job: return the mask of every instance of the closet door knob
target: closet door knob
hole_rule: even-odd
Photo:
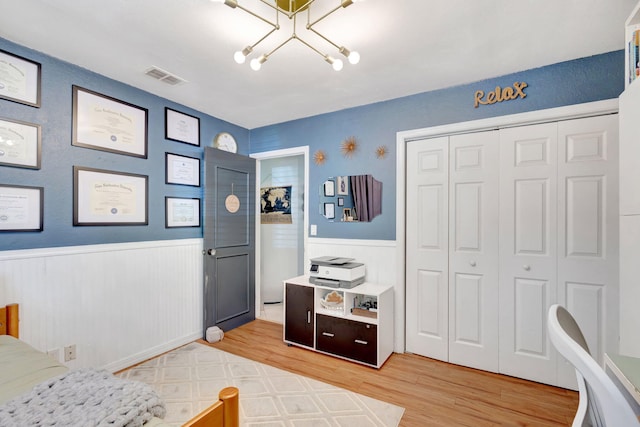
[[[470,261],[470,266],[474,267],[476,266],[476,262],[474,261]]]
[[[528,265],[523,265],[523,269],[526,271],[528,271],[532,268]]]

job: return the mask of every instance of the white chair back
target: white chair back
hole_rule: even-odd
[[[589,426],[602,427],[629,427],[640,426],[640,423],[622,393],[590,354],[586,341],[580,329],[572,315],[563,307],[557,304],[550,307],[547,324],[550,340],[561,355],[575,367],[577,376],[580,399],[578,410],[572,426],[577,427]]]

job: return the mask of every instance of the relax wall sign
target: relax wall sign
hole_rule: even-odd
[[[524,93],[524,89],[529,85],[524,82],[516,82],[510,87],[502,88],[498,86],[492,91],[485,94],[485,92],[481,90],[476,91],[474,97],[474,106],[476,109],[480,105],[491,105],[500,102],[514,100],[520,98],[524,99],[526,97],[526,93]]]

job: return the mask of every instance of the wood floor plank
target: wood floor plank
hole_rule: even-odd
[[[400,423],[400,427],[449,427],[453,426],[484,427],[511,426],[546,427],[570,426],[578,404],[578,396],[576,392],[510,377],[459,366],[411,354],[394,354],[379,370],[293,346],[287,346],[282,340],[282,325],[261,320],[256,320],[240,327],[226,332],[223,340],[210,345],[237,355],[305,376],[404,407],[405,412]]]

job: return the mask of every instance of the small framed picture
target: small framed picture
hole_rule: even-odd
[[[335,217],[335,204],[333,203],[324,203],[324,216],[328,219],[334,219]]]
[[[339,197],[338,196],[337,201],[338,206],[344,206],[344,199],[343,197]]]
[[[200,123],[199,118],[165,107],[165,138],[171,140],[198,146],[200,146]]]
[[[0,232],[25,231],[43,231],[43,215],[44,189],[40,187],[9,185],[0,184]]]
[[[200,187],[200,159],[166,152],[165,155],[165,182],[168,184],[172,184],[193,186]]]
[[[328,180],[324,182],[324,196],[327,197],[331,197],[335,196],[335,182],[332,180]]]
[[[337,188],[337,194],[340,195],[348,195],[349,193],[348,189],[349,181],[349,176],[338,176],[336,180]]]
[[[168,197],[165,197],[165,228],[190,227],[200,227],[201,207],[200,198],[190,198]]]
[[[39,108],[41,105],[41,64],[5,51],[0,50],[0,98]]]
[[[41,163],[41,129],[40,125],[0,118],[0,165],[36,169],[40,169]]]

